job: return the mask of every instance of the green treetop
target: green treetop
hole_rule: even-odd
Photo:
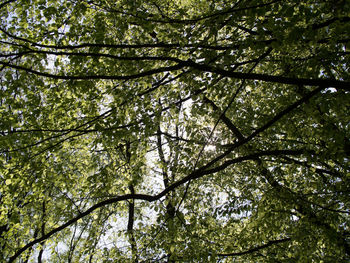
[[[45,0],[3,0],[0,5],[0,259],[4,262],[347,262],[350,258],[350,113],[349,39],[350,33],[350,7],[348,1],[237,0],[233,1],[175,0],[134,1],[124,0],[61,1]]]

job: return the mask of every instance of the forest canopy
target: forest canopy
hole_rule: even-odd
[[[3,0],[0,6],[0,262],[345,262],[350,260],[350,93],[349,57],[350,39],[350,6],[348,1],[338,0],[321,1],[263,0],[154,0],[150,1],[134,0]]]

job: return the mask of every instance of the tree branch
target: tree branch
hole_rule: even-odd
[[[169,71],[178,70],[184,67],[184,65],[180,64],[175,65],[173,66],[165,67],[161,67],[136,74],[130,75],[120,76],[122,75],[89,75],[72,76],[64,75],[57,75],[49,73],[37,71],[32,69],[21,66],[15,65],[5,62],[0,61],[0,65],[1,65],[15,69],[25,71],[25,72],[40,76],[54,79],[71,80],[91,80],[95,79],[102,80],[100,79],[109,80],[128,80],[135,79],[147,76],[150,76],[155,74]]]
[[[295,78],[263,74],[253,73],[246,73],[230,71],[208,65],[203,64],[199,64],[190,60],[188,60],[181,63],[195,69],[202,71],[214,73],[227,77],[238,79],[257,80],[261,80],[261,81],[274,83],[307,86],[316,86],[324,88],[331,87],[337,88],[345,90],[350,91],[350,82],[331,79],[323,79],[317,78],[313,79],[299,78]]]
[[[290,241],[291,241],[291,238],[283,238],[285,239],[274,240],[268,241],[266,244],[249,249],[245,251],[240,252],[228,253],[221,253],[217,255],[221,257],[239,256],[240,256],[253,253],[265,248],[272,246],[276,244],[285,242]]]
[[[204,170],[203,166],[182,179],[172,184],[168,187],[158,194],[153,196],[144,194],[128,194],[116,197],[102,201],[94,205],[85,211],[58,227],[51,230],[41,237],[30,242],[15,253],[15,255],[10,258],[9,262],[13,262],[17,258],[25,251],[29,248],[33,246],[46,240],[55,234],[70,226],[75,223],[80,219],[88,215],[94,211],[107,205],[117,203],[121,201],[134,200],[142,200],[150,202],[153,202],[160,199],[170,192],[189,181],[195,179],[197,179],[206,175],[215,173],[224,169],[230,165],[248,160],[253,160],[258,157],[275,155],[295,155],[302,154],[305,150],[276,150],[270,151],[260,152],[230,160],[219,166],[215,168],[208,170]]]
[[[8,4],[16,1],[17,0],[9,0],[1,4],[0,5],[0,10],[2,8]]]
[[[237,138],[239,140],[244,140],[244,136],[243,135],[235,125],[227,118],[225,114],[220,114],[220,118],[223,122],[232,132]],[[205,96],[204,97],[204,101],[210,104],[215,111],[218,111],[219,109],[217,105],[211,100]]]

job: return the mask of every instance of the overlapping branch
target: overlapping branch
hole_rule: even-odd
[[[172,184],[157,195],[135,194],[128,194],[114,197],[100,202],[94,205],[85,211],[58,227],[53,229],[42,236],[30,242],[15,253],[15,255],[10,258],[9,262],[13,262],[17,258],[25,251],[33,246],[46,240],[55,234],[72,225],[81,219],[87,216],[96,210],[108,205],[117,203],[122,201],[133,200],[141,200],[145,201],[152,202],[159,200],[165,196],[170,192],[183,185],[191,180],[200,178],[206,175],[215,173],[225,169],[229,166],[236,163],[240,163],[244,161],[253,160],[258,157],[268,156],[291,155],[298,155],[302,154],[305,150],[276,150],[274,151],[266,151],[255,153],[227,161],[223,164],[215,168],[211,169],[204,169],[202,167],[180,180]]]

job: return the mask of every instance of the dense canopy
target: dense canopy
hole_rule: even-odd
[[[9,262],[344,262],[350,259],[350,79],[349,70],[350,4],[343,0],[317,1],[271,0],[132,0],[2,0],[0,7],[0,261]]]

